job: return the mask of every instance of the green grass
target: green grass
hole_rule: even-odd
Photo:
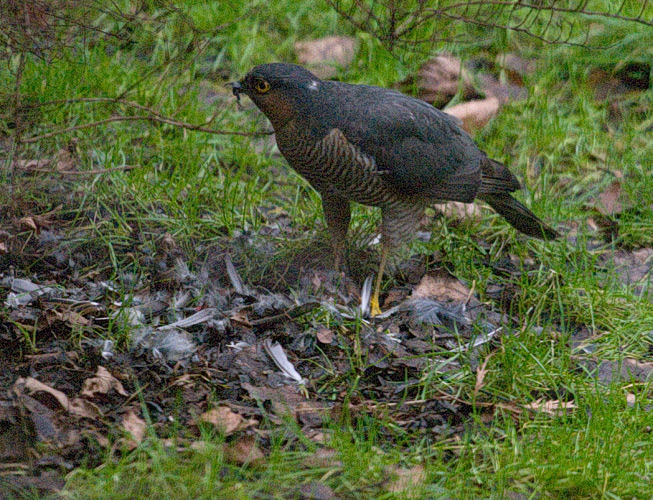
[[[646,397],[640,395],[634,407],[628,407],[623,393],[618,387],[598,388],[568,375],[565,389],[576,398],[583,410],[561,417],[512,418],[510,414],[500,414],[490,421],[473,417],[464,438],[427,444],[424,436],[397,436],[411,443],[407,448],[387,447],[379,432],[388,423],[363,415],[356,425],[344,423],[330,425],[329,458],[314,462],[315,445],[301,440],[290,427],[283,437],[272,444],[272,452],[264,465],[235,466],[224,459],[223,442],[218,436],[204,435],[195,451],[180,452],[156,439],[146,441],[135,451],[117,460],[108,459],[100,470],[77,470],[70,475],[69,487],[73,497],[86,499],[155,497],[164,498],[290,498],[310,482],[321,482],[329,486],[339,498],[505,498],[511,493],[522,493],[528,498],[650,498],[649,480],[653,465],[653,447]],[[409,469],[423,466],[423,479],[397,494],[383,492],[398,467]],[[521,378],[524,372],[504,365],[491,369],[502,379]],[[515,358],[532,357],[538,353],[526,352],[523,345]],[[521,397],[521,390],[503,391]],[[493,377],[492,386],[500,382]]]
[[[437,253],[458,278],[474,286],[482,301],[491,302],[486,293],[489,282],[509,283],[518,290],[511,308],[524,327],[503,337],[487,366],[486,385],[475,395],[476,374],[467,358],[451,373],[429,366],[415,389],[426,400],[445,390],[470,403],[465,431],[450,438],[402,430],[382,414],[346,412],[328,425],[327,447],[334,449],[337,464],[305,465],[317,448],[290,423],[283,432],[272,425],[271,454],[263,463],[237,467],[223,456],[223,437],[203,433],[203,447],[178,451],[152,436],[131,453],[105,457],[102,467],[77,469],[70,474],[67,495],[78,499],[163,498],[290,498],[312,480],[330,485],[338,498],[505,498],[518,493],[525,498],[652,498],[651,384],[627,380],[603,385],[579,368],[568,341],[578,325],[586,325],[595,342],[595,358],[618,361],[626,357],[652,361],[653,302],[649,290],[639,297],[620,281],[613,262],[602,263],[590,245],[587,205],[620,173],[625,205],[636,207],[621,218],[618,238],[604,247],[616,252],[653,245],[653,142],[651,136],[653,93],[631,93],[621,101],[621,120],[611,120],[609,103],[596,100],[588,77],[592,67],[617,67],[623,60],[652,58],[642,50],[651,33],[635,27],[618,49],[596,52],[567,47],[543,47],[524,37],[491,35],[479,44],[451,47],[463,58],[513,51],[538,58],[538,69],[527,78],[528,99],[507,106],[475,139],[490,156],[509,165],[526,186],[522,196],[537,214],[551,223],[577,223],[577,240],[545,243],[520,237],[496,215],[455,225],[435,221],[430,243],[413,242],[411,251],[427,256]],[[20,152],[23,157],[49,158],[76,137],[81,170],[134,165],[136,169],[63,181],[46,179],[25,180],[3,168],[2,179],[15,184],[0,193],[5,218],[48,212],[64,202],[59,219],[69,223],[69,247],[108,258],[87,266],[119,281],[123,270],[148,275],[132,252],[156,248],[163,232],[169,232],[193,259],[201,254],[198,246],[229,245],[242,233],[254,232],[265,224],[267,211],[278,207],[290,217],[292,233],[265,241],[275,247],[275,256],[267,263],[254,256],[243,265],[244,278],[255,281],[271,267],[306,248],[323,229],[319,197],[257,138],[207,134],[144,121],[114,123],[43,139]],[[173,14],[145,25],[126,46],[100,38],[50,64],[30,57],[20,86],[25,102],[41,103],[63,99],[119,96],[191,124],[204,124],[215,113],[214,128],[249,132],[265,130],[268,125],[246,102],[247,112],[238,110],[223,83],[241,77],[254,64],[276,60],[292,61],[295,41],[335,34],[354,35],[359,44],[355,61],[337,76],[343,80],[391,86],[415,70],[419,58],[396,59],[367,34],[357,33],[326,6],[305,0],[243,3],[237,8],[221,2],[185,2],[188,17]],[[141,112],[124,104],[76,102],[34,108],[29,136],[109,118],[114,111],[133,116]],[[384,473],[397,464],[405,468],[424,466],[424,478],[410,492],[390,493]],[[356,379],[368,366],[352,351],[352,371],[330,375],[318,384],[325,395],[342,379],[352,382],[344,403],[357,396]],[[578,409],[556,417],[514,410],[539,399],[573,401]],[[358,207],[354,213],[353,234],[371,235],[379,219],[374,210]],[[509,256],[525,271],[516,277],[499,277],[485,263]],[[321,310],[306,322],[333,324],[337,321]],[[344,322],[338,334],[354,336],[360,325]],[[130,335],[116,323],[110,334],[121,342]],[[38,188],[60,183],[68,198]],[[12,80],[5,64],[0,70],[2,89]],[[213,28],[243,15],[243,19],[214,34]],[[624,29],[609,22],[605,37]],[[204,35],[192,36],[189,18]],[[625,403],[628,391],[637,397],[634,406]],[[12,94],[4,92],[0,99],[8,103]]]

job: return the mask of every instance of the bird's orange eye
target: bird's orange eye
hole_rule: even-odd
[[[263,80],[259,80],[255,85],[255,90],[259,93],[263,94],[270,90],[270,85],[267,81]]]

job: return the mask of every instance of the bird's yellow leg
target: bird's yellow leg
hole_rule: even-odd
[[[379,299],[381,283],[383,275],[389,252],[389,246],[383,243],[382,247],[381,258],[378,271],[376,278],[373,293],[370,302],[370,313],[371,317],[381,314]]]

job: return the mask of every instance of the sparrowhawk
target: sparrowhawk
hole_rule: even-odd
[[[232,83],[233,95],[247,94],[272,123],[279,149],[290,165],[307,180],[321,195],[325,218],[332,241],[337,269],[341,260],[350,219],[351,201],[382,208],[382,253],[370,306],[372,315],[380,314],[379,297],[382,276],[389,252],[401,243],[407,241],[415,231],[425,207],[436,202],[448,200],[469,203],[477,199],[485,201],[514,227],[527,235],[547,239],[557,238],[558,234],[509,194],[521,188],[518,180],[504,165],[488,157],[459,126],[457,119],[420,100],[386,88],[321,80],[303,67],[291,64],[273,63],[254,67],[241,81]]]

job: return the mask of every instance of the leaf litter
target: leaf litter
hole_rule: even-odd
[[[242,278],[238,267],[245,254],[209,249],[199,261],[192,263],[167,234],[158,259],[166,265],[151,277],[123,272],[118,283],[115,276],[64,272],[71,264],[71,259],[52,260],[37,272],[24,272],[19,268],[0,272],[4,309],[2,338],[8,347],[2,354],[3,364],[16,367],[0,377],[0,456],[23,461],[37,474],[62,473],[86,459],[89,467],[101,456],[89,450],[111,447],[114,453],[135,448],[151,434],[163,434],[172,422],[186,430],[176,445],[189,447],[199,437],[199,426],[210,425],[226,437],[224,457],[238,464],[263,464],[275,426],[282,429],[289,419],[296,422],[308,438],[319,445],[316,456],[329,451],[323,447],[330,432],[326,423],[342,413],[342,399],[352,387],[346,375],[351,369],[361,374],[360,385],[350,401],[353,415],[371,412],[394,416],[398,426],[426,431],[435,436],[462,432],[466,405],[444,394],[419,403],[420,381],[424,369],[432,365],[446,371],[461,368],[455,352],[475,351],[498,336],[511,318],[480,303],[474,291],[444,269],[428,272],[411,291],[387,294],[394,303],[379,320],[367,318],[372,281],[368,279],[362,288],[344,275],[306,266],[298,270],[297,288],[284,283],[271,291]],[[38,258],[66,243],[54,227],[55,245],[28,248]],[[305,494],[329,497],[329,491],[309,487]],[[59,456],[38,466],[30,457]],[[11,433],[21,436],[19,449],[11,449]],[[110,338],[112,330],[129,332],[128,338]],[[360,324],[359,333],[354,336],[347,324]],[[318,319],[326,313],[334,319],[328,324]],[[35,354],[21,355],[18,347],[31,349]],[[185,411],[177,412],[181,400]]]
[[[191,261],[168,234],[163,234],[159,262],[164,263],[152,276],[123,273],[118,283],[115,276],[90,273],[87,277],[61,272],[70,265],[69,259],[55,260],[37,273],[0,272],[5,310],[3,339],[10,346],[30,346],[35,353],[21,356],[16,348],[4,351],[2,361],[16,366],[1,378],[0,457],[28,464],[36,476],[64,472],[93,456],[89,450],[112,447],[113,453],[136,448],[151,434],[162,435],[172,423],[186,430],[174,443],[178,448],[201,446],[199,428],[208,425],[225,437],[223,456],[234,464],[256,466],[265,463],[272,436],[293,420],[309,440],[319,445],[313,457],[337,472],[342,466],[328,447],[329,420],[337,420],[343,411],[342,400],[349,394],[348,413],[354,417],[370,413],[393,420],[395,426],[437,439],[464,432],[471,403],[435,388],[425,400],[423,378],[425,371],[456,372],[467,362],[476,373],[475,396],[479,408],[490,415],[495,407],[518,415],[542,413],[553,416],[575,409],[574,402],[538,400],[528,405],[482,403],[491,350],[502,335],[520,331],[520,319],[479,300],[474,284],[465,283],[441,266],[420,275],[413,284],[403,283],[388,292],[383,314],[374,320],[367,317],[372,280],[367,278],[361,287],[345,275],[303,263],[295,272],[295,286],[283,281],[270,289],[244,279],[239,269],[247,258],[247,247],[230,247],[229,252],[209,247],[197,261]],[[420,466],[388,471],[387,490],[409,496],[424,482]],[[524,271],[508,260],[491,264],[497,272],[511,274]],[[304,484],[306,498],[330,497],[330,490]],[[35,252],[54,252],[66,240],[55,235],[56,245],[29,249]],[[108,338],[112,328],[130,333],[127,339]],[[358,387],[354,393],[346,373],[359,373]],[[33,457],[59,457],[54,461],[34,462]],[[17,448],[11,440],[12,433],[21,437]],[[326,313],[332,318],[328,324],[319,319]],[[75,345],[71,340],[75,334],[83,339]],[[176,411],[182,400],[184,412]]]
[[[442,374],[459,372],[462,363],[469,363],[476,376],[474,392],[478,407],[491,414],[494,407],[520,414],[559,416],[577,408],[574,402],[540,398],[528,404],[513,401],[497,405],[482,402],[491,350],[502,335],[519,334],[523,323],[511,314],[510,302],[519,289],[505,285],[485,291],[497,305],[480,301],[473,283],[465,283],[441,266],[428,272],[411,262],[413,279],[401,282],[386,294],[383,316],[367,318],[371,282],[329,271],[313,247],[311,259],[298,258],[259,280],[244,280],[239,270],[248,259],[260,262],[271,255],[264,236],[289,231],[287,214],[268,212],[260,232],[213,247],[199,247],[191,260],[167,232],[161,235],[159,248],[137,256],[149,274],[124,271],[118,277],[103,271],[96,252],[81,253],[67,243],[72,230],[61,221],[62,206],[13,218],[0,233],[0,259],[11,266],[0,266],[0,298],[3,303],[0,337],[5,346],[0,361],[9,368],[0,375],[0,460],[29,469],[32,484],[61,485],[60,475],[86,460],[87,466],[99,465],[95,449],[132,450],[151,434],[163,435],[172,424],[185,430],[175,445],[190,448],[201,446],[199,426],[210,425],[227,438],[223,449],[226,460],[251,466],[265,463],[271,440],[292,420],[318,449],[305,463],[340,471],[343,465],[329,446],[327,420],[338,421],[346,395],[351,417],[372,413],[392,420],[396,426],[436,440],[464,432],[472,404],[454,394],[434,388],[424,399],[423,374],[430,370]],[[532,69],[529,61],[499,61],[515,73],[513,85],[502,86],[445,55],[426,66],[420,76],[424,91],[444,105],[461,89],[474,118],[483,126],[508,98],[523,98],[521,87]],[[620,248],[600,251],[599,260],[618,263],[620,279],[645,293],[651,276],[651,248]],[[631,209],[622,196],[621,179],[617,177],[589,208],[600,238],[617,236],[621,215]],[[619,363],[594,359],[590,351],[576,355],[587,371],[607,384],[616,377],[650,380],[651,364],[629,359]],[[388,490],[408,497],[425,480],[422,466],[397,467],[389,472]],[[58,171],[76,170],[74,151],[69,149],[46,161],[21,160],[20,169],[35,170],[57,164]],[[476,205],[448,204],[443,211],[460,219],[478,218],[480,211]],[[333,492],[318,483],[305,485],[300,493],[304,498],[334,498]],[[508,277],[524,271],[512,262],[487,262],[495,274]],[[355,49],[350,40],[327,41],[348,57]],[[474,109],[484,98],[495,101],[491,114]],[[320,47],[314,63],[339,59]],[[36,236],[23,245],[15,236],[23,230]],[[353,392],[347,373],[357,373],[357,388]],[[126,338],[111,337],[115,331],[127,332]],[[394,433],[381,430],[390,442]]]

